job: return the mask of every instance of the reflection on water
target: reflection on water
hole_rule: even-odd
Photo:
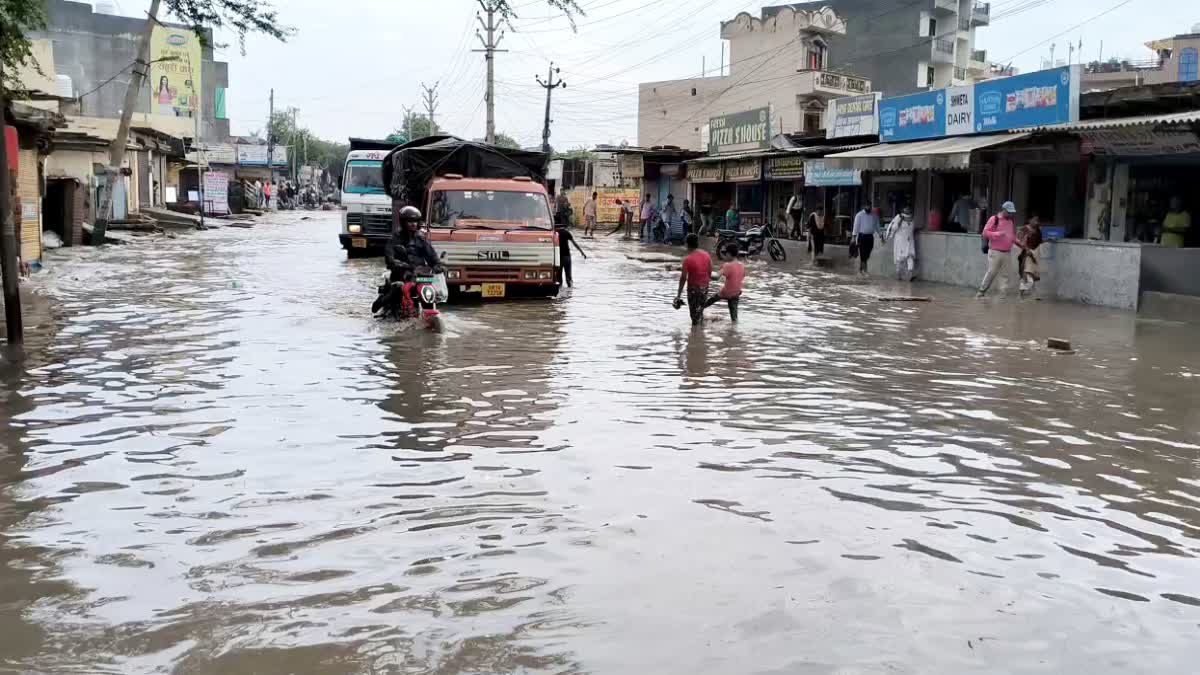
[[[1186,671],[1200,621],[1200,497],[1197,333],[1190,328],[1073,306],[974,301],[955,289],[933,288],[938,301],[920,306],[876,303],[879,286],[824,274],[774,271],[753,263],[739,326],[718,310],[699,332],[669,306],[676,271],[626,258],[617,241],[595,242],[593,259],[577,264],[578,287],[558,300],[452,307],[441,335],[364,318],[381,262],[344,260],[334,242],[334,214],[102,251],[64,251],[39,281],[49,305],[24,368],[4,367],[0,418],[0,672],[237,673],[738,672]],[[1035,348],[1048,335],[1071,337],[1081,352],[1065,358]]]

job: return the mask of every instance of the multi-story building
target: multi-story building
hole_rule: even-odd
[[[773,132],[810,133],[819,129],[828,99],[880,90],[889,96],[966,83],[993,76],[985,52],[975,49],[975,28],[990,23],[990,5],[969,0],[922,0],[916,3],[893,0],[828,0],[762,8],[758,18],[744,12],[721,24],[721,37],[729,43],[730,66],[726,75],[640,84],[638,143],[643,146],[668,145],[700,149],[704,124],[712,115],[771,106]]]
[[[1122,87],[1131,86],[1200,81],[1200,24],[1195,24],[1189,33],[1146,43],[1146,47],[1154,52],[1154,56],[1142,59],[1111,58],[1105,61],[1096,61],[1086,64],[1081,78],[1081,84],[1083,92],[1108,90]]]

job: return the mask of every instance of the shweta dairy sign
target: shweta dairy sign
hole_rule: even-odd
[[[709,132],[708,153],[713,154],[770,148],[771,133],[769,108],[765,107],[748,111],[714,117],[710,119],[708,127]]]
[[[883,99],[879,106],[879,136],[885,142],[917,140],[1073,122],[1079,119],[1080,66],[1067,66],[1023,75],[984,81],[970,86],[954,87],[904,96]]]

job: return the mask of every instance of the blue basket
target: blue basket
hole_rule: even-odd
[[[1048,240],[1061,239],[1065,238],[1067,233],[1065,226],[1041,226],[1041,231],[1043,239]]]

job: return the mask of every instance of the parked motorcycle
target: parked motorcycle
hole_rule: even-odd
[[[382,282],[378,289],[379,294],[372,306],[372,312],[378,316],[402,321],[421,320],[428,329],[436,329],[440,327],[440,313],[436,305],[446,302],[449,294],[444,274],[440,269],[416,268],[415,273],[404,279],[393,281],[390,272],[384,272]]]
[[[774,230],[770,224],[765,225],[742,232],[734,230],[718,230],[717,251],[723,251],[729,243],[735,243],[738,247],[740,253],[750,257],[760,254],[765,247],[772,259],[776,261],[786,261],[786,251],[776,237]]]

